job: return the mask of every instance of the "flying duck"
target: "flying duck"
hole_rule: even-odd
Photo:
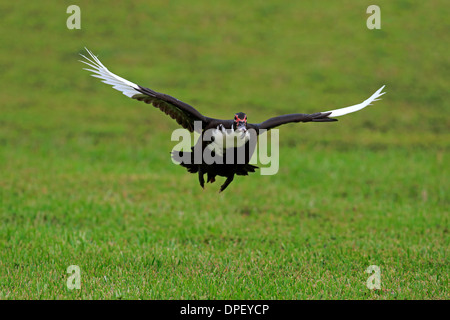
[[[157,92],[151,89],[143,87],[127,80],[109,71],[92,52],[85,48],[90,57],[80,54],[85,60],[79,60],[90,67],[83,69],[93,73],[92,76],[99,78],[105,83],[129,97],[152,105],[176,120],[179,125],[191,132],[195,131],[205,135],[209,133],[209,139],[199,138],[196,144],[191,148],[192,152],[172,151],[172,160],[184,167],[191,173],[198,173],[200,186],[204,189],[204,175],[207,174],[207,182],[214,182],[217,175],[227,178],[220,188],[221,193],[233,180],[235,175],[247,175],[259,167],[249,164],[255,146],[258,135],[271,129],[287,123],[300,122],[327,122],[338,121],[332,117],[337,117],[363,109],[378,99],[386,92],[382,92],[384,86],[375,92],[371,97],[359,104],[334,110],[309,114],[300,113],[277,116],[256,124],[247,122],[247,115],[242,112],[236,113],[231,120],[224,120],[206,117],[193,107],[169,95]],[[209,155],[210,157],[204,157],[196,158],[196,151],[201,155]]]

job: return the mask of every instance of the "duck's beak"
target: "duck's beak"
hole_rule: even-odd
[[[238,123],[236,130],[240,130],[238,131],[245,133],[247,131],[246,124],[244,121],[242,121]]]
[[[240,134],[240,138],[243,139],[244,139],[245,136],[247,132],[246,123],[244,122],[239,122],[239,123],[236,129]]]

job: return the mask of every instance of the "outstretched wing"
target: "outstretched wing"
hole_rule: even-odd
[[[92,76],[102,79],[102,82],[113,86],[113,88],[121,92],[128,97],[151,104],[165,113],[175,120],[184,128],[192,132],[194,131],[194,121],[202,121],[202,127],[204,128],[211,120],[211,118],[205,117],[201,113],[191,106],[171,96],[165,94],[159,93],[155,91],[138,85],[116,75],[108,70],[92,52],[85,48],[91,58],[89,58],[82,54],[79,54],[86,60],[79,60],[92,68],[85,68],[83,69],[92,72],[93,72]]]
[[[252,127],[258,130],[263,129],[269,130],[275,127],[285,124],[295,122],[324,122],[337,121],[337,119],[330,118],[340,116],[360,110],[372,104],[372,102],[380,100],[379,97],[386,93],[382,91],[385,86],[383,86],[378,90],[369,98],[363,102],[359,104],[347,107],[329,111],[310,114],[292,114],[284,115],[268,119],[262,123],[249,125],[249,127]]]

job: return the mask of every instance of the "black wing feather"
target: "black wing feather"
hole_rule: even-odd
[[[138,85],[139,89],[135,89],[141,93],[131,97],[134,99],[148,103],[159,109],[168,115],[184,128],[192,132],[194,131],[194,121],[202,121],[202,129],[211,121],[211,118],[205,117],[197,110],[188,104],[181,101],[169,95],[160,93],[150,89],[142,87]]]
[[[323,113],[319,112],[320,113],[306,114],[289,114],[271,118],[261,123],[257,124],[252,124],[248,126],[259,130],[269,130],[278,126],[289,123],[308,122],[326,122],[337,121],[337,119],[329,118],[330,112]]]

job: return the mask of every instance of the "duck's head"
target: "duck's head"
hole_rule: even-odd
[[[245,133],[247,130],[247,117],[245,113],[239,112],[240,113],[236,113],[234,119],[234,126],[235,131],[240,131]]]

